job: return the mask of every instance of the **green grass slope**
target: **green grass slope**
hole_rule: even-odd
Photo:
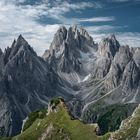
[[[140,138],[140,106],[136,108],[132,116],[131,116],[125,120],[123,122],[119,130],[116,131],[111,133],[107,133],[106,135],[101,136],[97,136],[96,133],[96,125],[84,124],[78,120],[74,120],[69,114],[65,105],[62,99],[60,99],[54,98],[50,103],[48,109],[45,109],[41,110],[31,113],[28,117],[28,119],[24,125],[23,132],[20,134],[14,137],[10,138],[0,138],[0,140],[139,140]]]
[[[67,111],[67,109],[62,100],[59,100],[59,102],[56,98],[55,100],[51,101],[50,106],[51,104],[51,108],[45,111],[46,110],[40,111],[35,112],[31,114],[30,114],[28,119],[24,126],[24,131],[20,134],[10,139],[13,140],[107,140],[109,136],[109,134],[107,134],[103,136],[97,136],[95,130],[95,125],[84,124],[78,120],[75,120],[71,118]],[[41,114],[41,117],[38,115]]]

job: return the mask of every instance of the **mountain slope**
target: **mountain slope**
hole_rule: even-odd
[[[140,136],[139,134],[140,122],[140,106],[137,107],[134,112],[130,117],[122,121],[120,128],[117,131],[109,133],[103,136],[97,136],[96,134],[99,129],[97,124],[84,124],[78,120],[73,119],[69,114],[63,100],[58,98],[53,98],[55,99],[52,99],[48,106],[48,109],[39,110],[30,114],[26,120],[26,121],[23,127],[23,131],[18,135],[14,137],[4,138],[0,138],[0,140],[29,140],[51,140],[49,139],[58,140],[87,140],[127,140],[139,140]]]
[[[44,54],[42,58],[37,55],[24,38],[20,35],[18,39],[14,41],[11,47],[6,49],[4,53],[0,50],[0,67],[1,65],[0,74],[0,136],[11,136],[18,134],[21,130],[22,122],[27,116],[31,112],[47,106],[50,99],[57,96],[62,97],[66,100],[66,104],[70,113],[75,117],[87,123],[99,123],[101,129],[101,133],[103,134],[109,131],[113,131],[117,129],[121,123],[121,121],[131,115],[136,106],[140,103],[140,49],[136,48],[129,48],[129,46],[121,46],[114,35],[102,39],[100,43],[96,44],[92,38],[85,29],[74,26],[67,29],[63,26],[58,29],[55,35],[50,47]],[[117,113],[120,115],[114,119],[112,119]],[[104,123],[108,123],[105,127]]]
[[[85,139],[89,140],[93,140],[93,138],[96,140],[100,140],[107,139],[108,135],[100,137],[96,136],[96,124],[91,125],[87,125],[83,124],[78,120],[74,120],[70,117],[68,113],[65,105],[63,101],[59,99],[55,99],[53,102],[52,100],[48,108],[48,113],[45,113],[43,117],[42,118],[37,117],[35,121],[32,124],[32,125],[19,135],[12,138],[11,140],[17,140],[15,139],[22,140],[42,140],[47,139],[47,140],[51,139],[56,140],[60,139],[61,140],[85,140]],[[41,111],[37,113],[41,114]]]
[[[77,26],[73,26],[68,29],[64,27],[60,27],[60,28],[55,35],[51,46],[49,50],[44,53],[43,57],[56,72],[61,77],[62,81],[65,81],[63,85],[67,91],[74,95],[74,99],[67,103],[69,109],[72,114],[77,118],[79,118],[86,122],[90,122],[90,123],[99,121],[96,117],[98,114],[96,109],[96,105],[101,110],[105,108],[109,108],[116,105],[116,108],[113,108],[117,111],[119,104],[123,106],[123,105],[127,104],[130,108],[130,112],[126,108],[126,115],[123,116],[119,122],[119,125],[122,120],[132,114],[133,111],[137,105],[140,101],[139,94],[140,96],[140,74],[139,59],[140,61],[139,49],[130,49],[129,46],[121,46],[114,34],[108,37],[101,40],[100,44],[95,44],[92,38],[84,28],[79,30]],[[89,116],[86,119],[82,116]],[[111,131],[114,130],[112,126]],[[97,114],[92,115],[96,112]],[[95,116],[95,118],[90,117]],[[109,126],[107,131],[109,131]],[[90,112],[90,115],[87,114]],[[100,106],[98,105],[100,102]],[[94,110],[93,112],[90,110]]]
[[[139,132],[140,128],[140,106],[138,106],[135,110],[133,114],[130,117],[123,121],[120,127],[120,129],[111,134],[111,140],[122,140],[126,139],[131,140],[139,140],[140,138],[140,130]]]
[[[1,54],[1,60],[0,58],[1,65],[0,88],[0,105],[1,103],[0,112],[0,135],[3,136],[9,136],[14,135],[20,132],[21,130],[22,122],[29,113],[34,110],[44,108],[48,103],[49,99],[55,96],[60,96],[58,88],[59,82],[59,77],[55,73],[42,58],[38,57],[37,55],[24,38],[20,35],[18,39],[14,41],[11,47],[12,48],[7,48],[3,54]],[[66,99],[71,97],[71,95],[67,94],[64,96]],[[63,96],[63,90],[61,90],[61,96]],[[57,90],[58,94],[56,92]]]

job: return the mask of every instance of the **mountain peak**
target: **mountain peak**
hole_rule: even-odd
[[[77,25],[75,23],[72,27],[72,29],[75,33],[77,30]]]
[[[64,26],[60,26],[57,32],[62,32],[63,33],[67,31],[66,27]]]
[[[4,53],[3,52],[0,47],[0,55]]]
[[[66,38],[67,34],[67,30],[65,26],[60,26],[56,33],[55,34],[52,42],[50,46],[50,52],[52,53],[54,49],[57,53],[59,51],[61,46],[63,42]],[[46,53],[44,53],[43,56],[46,56]]]
[[[109,37],[102,39],[100,43],[99,44],[98,51],[100,55],[104,56],[108,56],[109,54],[109,57],[114,57],[116,53],[120,47],[120,45],[116,38],[114,34],[110,35]]]
[[[29,48],[30,48],[30,46],[27,41],[26,41],[22,35],[19,35],[18,39],[13,41],[11,48],[11,51],[16,52],[20,49],[21,49],[21,48],[25,50]]]
[[[20,34],[16,42],[17,45],[18,43],[18,46],[23,46],[21,45],[25,46],[29,44],[28,43],[21,34]]]
[[[89,35],[86,29],[82,27],[80,29],[80,34],[84,36],[89,36]]]
[[[27,41],[21,36],[23,35],[19,35],[18,39],[16,41],[15,38],[10,48],[9,47],[6,49],[5,50],[5,54],[4,52],[5,56],[5,64],[11,59],[17,55],[20,55],[22,51],[23,52],[29,52],[33,54],[36,54],[33,49],[34,48],[31,48]]]
[[[116,40],[116,38],[115,34],[111,34],[110,37],[111,40]]]
[[[24,39],[22,35],[20,34],[18,38],[19,39]]]

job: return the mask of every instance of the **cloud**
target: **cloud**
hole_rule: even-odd
[[[86,9],[87,8],[93,8],[97,9],[98,8],[102,8],[102,4],[98,2],[77,2],[71,3],[67,1],[63,1],[59,0],[57,1],[55,0],[53,3],[48,1],[46,1],[40,5],[44,6],[43,11],[43,13],[41,10],[41,14],[48,17],[55,19],[56,19],[62,23],[63,23],[67,22],[68,18],[67,19],[64,15],[67,13],[72,11],[76,13]],[[71,20],[70,18],[69,22]]]
[[[130,0],[108,0],[108,2],[128,2],[132,0]]]
[[[85,27],[90,34],[93,38],[95,42],[100,42],[102,38],[108,37],[111,34],[115,34],[116,36],[116,37],[122,46],[123,45],[129,45],[131,47],[140,47],[140,33],[136,32],[118,32],[117,29],[126,28],[128,27],[126,26],[113,26],[107,25],[103,25],[101,26],[89,26]]]
[[[116,34],[116,35],[118,39],[121,43],[123,45],[129,45],[131,47],[140,47],[140,33],[134,32],[125,32],[123,33],[119,32],[117,33]]]
[[[26,38],[28,42],[32,45],[39,55],[43,55],[42,54],[46,48],[47,49],[51,41],[54,34],[59,27],[60,26],[59,24],[49,25],[42,25],[37,22],[36,19],[37,18],[39,13],[38,13],[37,9],[32,9],[32,11],[30,6],[22,7],[22,8],[10,3],[7,4],[0,2],[0,44],[1,48],[3,49],[8,46],[10,46],[14,38],[17,38],[19,34],[21,34]]]
[[[81,22],[99,22],[114,21],[116,17],[107,17],[109,16],[104,17],[84,18],[70,18],[65,16],[65,14],[71,12],[71,11],[76,12],[87,9],[88,8],[100,8],[103,6],[99,3],[91,2],[80,2],[70,3],[69,1],[53,0],[55,1],[45,0],[40,0],[40,2],[33,5],[31,4],[25,4],[27,0],[1,0],[0,3],[0,47],[4,49],[5,47],[10,46],[14,38],[17,38],[19,34],[22,34],[27,40],[39,55],[42,55],[47,48],[49,47],[55,33],[61,24],[63,24],[67,26],[70,24],[74,24],[78,23],[80,27]],[[104,37],[110,33],[114,33],[118,31],[118,29],[125,28],[127,28],[127,26],[119,26],[104,25],[100,26],[89,26],[85,27],[93,37],[96,41],[98,41],[103,37]],[[127,33],[118,33],[117,35],[120,41],[125,43],[129,43],[132,46],[138,46],[140,41],[139,39],[140,35],[139,34]],[[41,24],[41,23],[37,21],[39,20],[41,16],[45,16],[48,18],[52,18],[58,21],[60,21],[56,23],[51,25],[47,24]],[[24,3],[22,4],[20,6],[20,3]]]
[[[30,4],[26,4],[27,0],[1,0],[0,3],[0,47],[3,49],[8,46],[10,46],[14,38],[17,38],[19,34],[22,34],[27,40],[34,48],[40,56],[41,55],[42,55],[44,51],[48,48],[55,32],[56,32],[60,25],[61,24],[47,25],[43,25],[40,23],[38,21],[41,16],[44,16],[58,20],[60,24],[61,23],[65,24],[69,23],[70,19],[66,18],[64,14],[69,12],[72,10],[76,12],[82,10],[86,8],[101,8],[100,4],[93,2],[81,2],[71,3],[67,1],[56,0],[52,1],[48,0],[41,0],[35,4],[34,5]]]
[[[127,28],[127,26],[119,26],[105,25],[101,25],[99,26],[90,26],[84,27],[91,33],[109,33],[117,31],[118,29]]]
[[[140,0],[107,0],[107,2],[118,3],[133,2],[140,2]]]
[[[80,19],[80,22],[103,22],[114,21],[115,19],[115,17],[94,17],[92,18]]]
[[[117,39],[120,43],[122,45],[127,45],[131,47],[140,47],[140,33],[127,32],[121,33],[123,32],[115,32],[117,33],[114,32]],[[97,32],[97,34],[91,33],[91,35],[93,38],[95,42],[100,42],[102,38],[106,38],[106,37],[110,36],[110,33],[102,33],[98,34]]]

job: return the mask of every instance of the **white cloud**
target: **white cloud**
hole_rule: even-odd
[[[131,1],[133,0],[108,0],[108,2],[126,2]]]
[[[79,12],[87,8],[102,8],[102,4],[98,2],[99,3],[95,2],[80,2],[70,3],[67,1],[62,1],[60,0],[56,1],[56,0],[54,1],[54,5],[51,5],[51,4],[48,0],[46,1],[42,4],[44,6],[44,10],[45,11],[41,12],[41,14],[49,17],[52,18],[59,20],[61,23],[65,23],[65,20],[67,23],[68,18],[65,18],[64,14],[65,14],[71,11],[78,12]],[[69,21],[71,20],[70,18]]]
[[[136,32],[117,32],[117,29],[124,28],[128,26],[115,26],[103,25],[101,26],[91,26],[85,27],[90,34],[93,38],[94,41],[98,43],[99,42],[100,42],[102,38],[104,38],[110,36],[110,34],[115,34],[116,38],[117,38],[121,45],[129,45],[131,47],[140,47],[140,33]]]
[[[114,31],[122,28],[126,28],[128,26],[116,26],[106,25],[102,25],[100,26],[87,26],[86,29],[91,33],[107,33],[116,32]]]
[[[81,19],[78,21],[82,22],[103,22],[114,21],[115,19],[115,17],[93,17],[95,18],[91,18]]]
[[[120,33],[122,32],[116,33],[114,32],[115,35],[117,39],[120,43],[122,45],[127,45],[131,47],[140,47],[140,33],[136,33],[128,32]],[[101,40],[101,38],[105,38],[109,36],[111,35],[108,33],[101,34],[103,33],[100,34],[96,33],[98,34],[94,34],[92,33],[91,35],[95,41],[96,42],[100,42]]]
[[[40,56],[49,45],[50,41],[51,41],[54,34],[58,28],[59,26],[58,24],[50,25],[42,25],[35,21],[37,12],[35,11],[38,9],[35,9],[31,10],[30,7],[27,7],[21,8],[15,5],[11,4],[5,4],[1,2],[0,3],[0,21],[1,19],[0,26],[0,45],[3,50],[6,46],[11,44],[15,36],[16,39],[20,33],[21,34],[29,41],[29,43],[32,45]]]
[[[24,0],[1,0],[0,3],[0,47],[4,49],[8,45],[10,46],[14,38],[17,38],[19,34],[22,34],[27,40],[34,48],[39,55],[42,55],[44,51],[48,48],[51,42],[55,32],[56,32],[60,25],[61,24],[47,25],[43,25],[38,22],[37,21],[38,17],[42,15],[59,20],[62,23],[66,25],[79,23],[80,25],[80,20],[84,22],[86,21],[91,22],[97,22],[112,21],[116,19],[113,17],[96,17],[89,19],[68,18],[64,16],[64,13],[66,13],[72,10],[82,10],[89,7],[97,8],[101,8],[101,5],[97,3],[89,3],[81,2],[75,4],[67,2],[63,2],[60,0],[55,0],[56,2],[54,6],[53,7],[49,1],[50,0],[42,0],[45,1],[41,4],[33,5],[19,5],[18,2],[24,2]],[[99,41],[102,37],[104,37],[110,33],[116,32],[117,29],[123,28],[127,27],[104,25],[100,26],[91,26],[85,27],[93,37],[95,41]],[[140,34],[138,33],[117,33],[117,36],[119,40],[123,44],[130,44],[130,46],[139,46],[140,42]]]
[[[44,15],[48,17],[56,19],[60,21],[65,24],[69,23],[70,19],[64,18],[64,14],[72,10],[83,10],[86,8],[91,7],[96,8],[100,8],[100,4],[93,2],[82,2],[76,3],[62,2],[61,0],[57,0],[53,1],[55,5],[51,5],[50,0],[42,0],[43,2],[39,4],[39,3],[35,5],[21,5],[18,3],[25,2],[25,0],[1,0],[0,3],[0,47],[3,49],[12,43],[13,39],[18,37],[19,34],[22,34],[29,42],[34,48],[37,52],[41,56],[46,48],[47,49],[49,46],[54,34],[60,25],[59,24],[49,25],[43,25],[36,21],[40,16]]]
[[[108,2],[117,3],[130,2],[140,2],[140,0],[107,0]]]
[[[140,33],[134,32],[136,33],[132,32],[125,32],[123,33],[116,33],[116,35],[118,39],[121,43],[123,45],[129,45],[131,47],[140,47]]]

